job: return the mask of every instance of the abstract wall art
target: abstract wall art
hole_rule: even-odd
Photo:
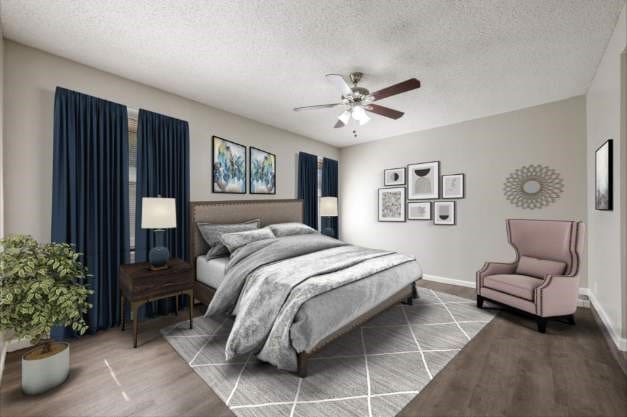
[[[408,220],[432,220],[431,206],[431,202],[408,202],[407,215]]]
[[[434,225],[456,225],[455,201],[435,201],[434,204]]]
[[[212,191],[215,193],[229,193],[246,194],[246,147],[231,141],[213,135],[212,142],[212,161],[213,165],[212,176]]]
[[[431,199],[435,199],[439,198],[439,161],[435,161],[433,162],[426,162],[408,165],[407,167],[408,185],[408,200]]]
[[[451,199],[464,198],[465,188],[465,174],[451,174],[449,175],[442,175],[442,198]]]
[[[384,186],[392,186],[405,185],[405,168],[404,167],[400,168],[384,169]]]
[[[405,212],[405,187],[391,187],[389,188],[380,188],[378,191],[378,220],[382,222],[402,222],[406,221]]]
[[[613,210],[613,140],[609,139],[596,150],[595,157],[595,208],[598,210]]]
[[[250,194],[276,194],[276,156],[273,154],[253,147],[249,147],[249,172],[250,174],[249,183]]]

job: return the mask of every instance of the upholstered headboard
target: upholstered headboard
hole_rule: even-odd
[[[206,254],[209,248],[203,239],[196,225],[197,222],[202,222],[222,224],[235,223],[257,218],[261,219],[261,225],[289,222],[303,222],[303,201],[295,199],[274,199],[272,200],[244,200],[190,202],[190,213],[189,232],[191,260],[195,262],[196,257],[202,254]]]

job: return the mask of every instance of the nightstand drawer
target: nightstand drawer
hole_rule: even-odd
[[[184,290],[192,288],[193,280],[190,273],[189,279],[185,279],[179,275],[171,275],[149,276],[134,279],[131,294],[131,299],[135,300],[147,298],[155,298],[162,295]]]

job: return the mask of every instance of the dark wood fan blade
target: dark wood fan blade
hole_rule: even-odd
[[[374,104],[370,104],[364,107],[365,110],[374,113],[390,118],[394,119],[398,119],[404,115],[404,113],[387,107]]]
[[[333,103],[331,104],[326,104],[309,106],[297,107],[293,109],[294,111],[311,110],[327,108],[331,108],[339,105],[343,103]]]
[[[334,126],[334,128],[340,128],[345,126],[345,124],[340,120],[338,120]]]
[[[419,80],[413,78],[399,83],[377,91],[370,95],[374,97],[375,101],[412,90],[420,87],[421,85]]]

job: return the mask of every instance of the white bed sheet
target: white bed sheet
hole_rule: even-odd
[[[196,263],[196,279],[200,282],[214,288],[218,288],[225,276],[226,265],[228,264],[229,258],[227,257],[215,258],[208,261],[205,256],[198,256]]]

